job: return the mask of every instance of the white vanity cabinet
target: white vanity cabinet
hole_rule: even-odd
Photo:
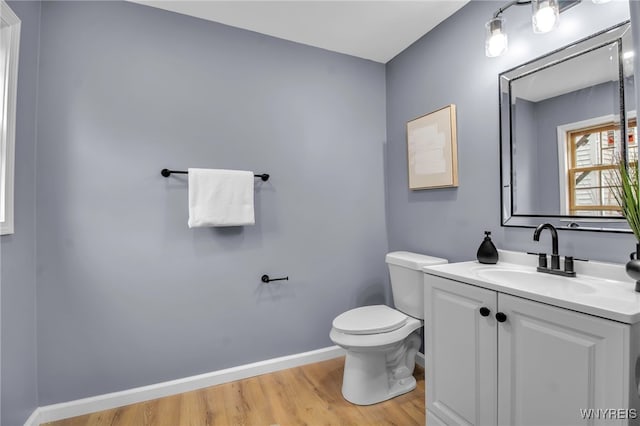
[[[637,327],[512,295],[438,276],[425,274],[425,311],[426,404],[428,425],[496,425],[505,426],[534,425],[634,425],[640,423],[635,417],[638,402],[636,358],[629,346],[638,344]],[[584,418],[592,408],[590,421]]]
[[[497,292],[425,274],[425,371],[427,422],[428,426],[439,425],[497,425],[497,329],[496,322],[492,315],[484,317],[479,314],[480,308],[485,307],[492,313],[496,313],[497,301]]]

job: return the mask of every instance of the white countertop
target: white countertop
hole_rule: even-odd
[[[499,262],[495,265],[482,264],[476,261],[464,262],[430,266],[423,268],[424,273],[458,281],[508,294],[629,324],[640,322],[640,293],[635,292],[635,281],[626,275],[625,265],[590,261],[586,262],[575,261],[576,278],[563,277],[536,272],[537,257],[523,253],[499,250]]]

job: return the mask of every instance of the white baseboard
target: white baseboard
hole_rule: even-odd
[[[328,360],[345,355],[345,350],[337,346],[332,346],[316,350],[272,359],[194,376],[102,395],[37,408],[23,426],[37,426],[41,423],[49,422],[119,407],[186,392],[269,373],[308,364]]]
[[[416,354],[416,358],[415,360],[416,364],[420,366],[424,369],[425,367],[425,356],[423,353],[419,352]]]

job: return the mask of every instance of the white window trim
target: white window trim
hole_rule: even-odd
[[[8,51],[7,70],[5,81],[0,83],[5,85],[5,115],[0,123],[5,125],[0,126],[0,146],[2,163],[0,165],[0,171],[3,175],[4,188],[0,188],[0,207],[4,209],[4,221],[0,221],[0,235],[14,234],[14,177],[16,113],[19,48],[21,21],[4,1],[0,1],[0,19],[2,38],[9,41]]]
[[[620,115],[611,114],[577,122],[569,123],[563,125],[557,126],[557,144],[559,164],[559,179],[561,215],[568,215],[569,209],[569,201],[567,183],[568,163],[567,150],[568,142],[566,136],[568,132],[588,127],[597,126],[604,123],[620,121]],[[636,118],[636,111],[631,111],[626,114],[627,120]],[[603,220],[598,218],[590,219],[580,218],[581,221],[590,222],[599,222]],[[572,221],[571,217],[563,220]]]

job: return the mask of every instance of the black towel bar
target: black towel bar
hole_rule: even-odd
[[[187,171],[171,170],[164,168],[166,169],[162,169],[161,174],[163,177],[168,177],[172,174],[186,174],[189,172]],[[263,181],[268,181],[270,175],[265,173],[263,174],[254,174],[254,177],[259,177]]]

